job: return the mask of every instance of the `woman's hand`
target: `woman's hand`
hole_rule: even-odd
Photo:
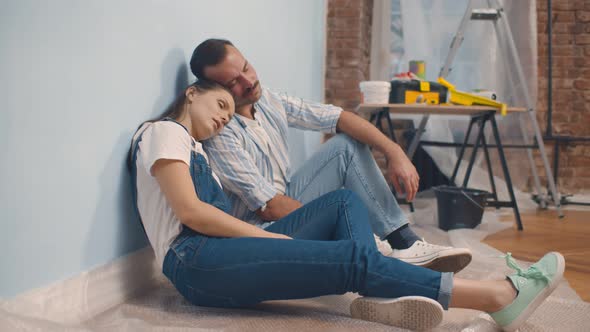
[[[290,237],[286,235],[277,233],[267,232],[270,235],[267,237],[271,238],[280,239],[287,239],[292,240],[292,237]]]
[[[192,229],[205,235],[221,237],[254,237],[269,238],[292,239],[286,235],[269,232],[246,222],[240,220],[211,205],[200,200],[196,194],[190,173],[188,165],[181,161],[160,159],[153,164],[152,171],[164,195],[170,204],[172,210],[181,223]]]

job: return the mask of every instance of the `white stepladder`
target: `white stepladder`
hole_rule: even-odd
[[[526,87],[524,74],[510,27],[505,17],[503,8],[498,0],[487,0],[488,8],[480,9],[474,9],[473,0],[470,0],[457,32],[451,43],[449,52],[441,70],[439,76],[445,78],[451,70],[451,65],[464,39],[464,33],[469,22],[473,20],[481,20],[493,22],[497,37],[500,45],[507,44],[508,48],[508,54],[515,63],[518,82],[517,86],[521,88],[525,101],[527,111],[533,126],[535,138],[543,163],[548,183],[549,190],[557,211],[560,218],[564,217],[561,207],[560,199],[549,163],[540,129],[537,120],[533,102]],[[530,165],[533,177],[539,205],[544,209],[550,201],[549,197],[543,194],[539,178],[534,161],[532,149],[528,134],[526,133],[524,119],[519,116],[520,126],[524,142],[527,147],[527,155]],[[421,133],[423,132],[428,121],[429,115],[424,115],[420,122],[417,134],[412,141],[408,149],[408,158],[412,158],[419,144]]]

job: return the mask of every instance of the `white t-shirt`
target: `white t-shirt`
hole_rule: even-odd
[[[170,121],[160,121],[153,123],[146,123],[138,130],[133,139],[133,145],[143,131],[142,139],[139,143],[139,149],[136,162],[137,172],[137,201],[139,213],[143,222],[149,241],[153,248],[159,266],[163,266],[163,262],[172,242],[181,231],[182,226],[179,220],[174,214],[156,179],[151,173],[151,168],[158,159],[180,160],[190,166],[192,146],[192,142],[195,142],[195,151],[203,155],[208,162],[207,156],[200,143],[194,140],[182,126]],[[217,176],[213,173],[214,178],[219,183]]]
[[[263,148],[268,156],[270,161],[273,174],[273,183],[279,194],[285,194],[286,190],[286,183],[284,175],[280,167],[277,159],[272,150],[270,142],[270,138],[260,123],[262,117],[257,118],[254,120],[244,117],[242,117],[243,121],[250,127],[252,128],[252,132],[256,135],[259,141],[263,143]]]

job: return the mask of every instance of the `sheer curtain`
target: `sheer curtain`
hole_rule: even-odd
[[[409,70],[408,66],[409,60],[423,60],[426,64],[426,79],[435,82],[449,52],[452,39],[456,34],[461,20],[470,1],[465,0],[375,0],[371,63],[371,78],[379,80],[389,80],[393,74]],[[516,64],[510,57],[506,34],[498,35],[491,21],[469,21],[464,32],[464,40],[453,62],[447,79],[460,90],[485,89],[497,91],[498,99],[513,106],[527,106],[523,97],[523,86],[517,86]],[[525,85],[533,101],[536,101],[537,86],[536,5],[534,0],[503,1],[502,3],[526,78],[533,77]],[[464,117],[451,117],[431,116],[424,134],[423,140],[462,141],[468,119]],[[517,115],[509,115],[505,117],[497,117],[503,142],[523,143],[522,134]],[[450,176],[457,157],[451,148],[424,147],[446,175]],[[518,187],[524,187],[529,174],[529,166],[523,167],[526,161],[521,161],[518,167],[511,167],[511,176]],[[471,177],[470,186],[489,190],[487,177],[480,166]],[[488,1],[474,0],[474,8],[488,8]],[[532,137],[532,129],[526,128],[527,136]],[[416,127],[421,116],[414,116]],[[500,192],[504,189],[504,185],[497,185]],[[484,157],[479,156],[478,165]],[[530,122],[526,117],[524,123]],[[496,171],[495,175],[502,174]]]

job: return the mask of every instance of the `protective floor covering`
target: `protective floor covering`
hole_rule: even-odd
[[[5,312],[0,312],[0,326],[2,331],[28,330],[53,331],[208,331],[214,330],[236,331],[398,331],[402,330],[379,324],[351,319],[349,315],[349,304],[357,295],[351,293],[340,296],[332,296],[303,300],[267,302],[252,308],[236,310],[196,307],[185,301],[165,279],[161,279],[158,286],[146,293],[99,315],[80,326],[66,326],[28,318]],[[506,266],[500,252],[480,242],[487,235],[512,226],[508,223],[499,222],[497,211],[486,211],[483,223],[476,229],[467,229],[444,232],[436,227],[436,213],[431,200],[418,200],[415,205],[418,211],[413,216],[415,230],[429,242],[470,248],[474,255],[472,263],[457,275],[470,279],[498,279],[511,272]],[[590,331],[590,303],[583,302],[564,280],[555,292],[529,319],[519,331]],[[444,322],[434,331],[500,331],[487,314],[473,310],[451,309],[445,313]],[[389,250],[387,245],[380,243],[379,247],[385,253]],[[518,262],[523,267],[530,263]]]

